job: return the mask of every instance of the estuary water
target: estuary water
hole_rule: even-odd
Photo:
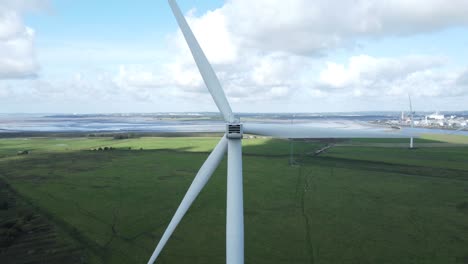
[[[0,114],[0,133],[29,132],[125,132],[223,132],[225,124],[216,113],[161,113],[159,114],[102,114],[78,115],[22,114]],[[391,114],[295,114],[241,114],[241,122],[258,122],[298,124],[317,127],[364,128],[376,127],[370,121],[396,118]],[[434,129],[416,128],[420,132],[468,135],[468,131],[461,131]]]

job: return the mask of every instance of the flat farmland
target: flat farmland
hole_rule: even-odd
[[[245,228],[245,263],[468,263],[468,147],[456,142],[453,146],[427,139],[416,141],[417,150],[409,150],[403,144],[409,140],[357,140],[339,142],[320,155],[315,155],[315,151],[327,145],[325,141],[294,141],[294,166],[289,165],[290,141],[264,138],[243,140]],[[118,140],[109,138],[23,138],[0,140],[0,178],[17,196],[53,225],[72,247],[70,260],[80,254],[79,263],[146,263],[197,171],[219,139],[210,137],[170,138],[142,138]],[[159,259],[159,263],[225,263],[226,160],[224,160],[176,230]],[[0,255],[0,261],[9,249],[4,246]],[[18,151],[29,150],[29,155],[16,155]]]

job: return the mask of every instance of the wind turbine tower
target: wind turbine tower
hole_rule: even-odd
[[[294,139],[289,138],[291,139],[289,139],[290,147],[290,154],[289,165],[292,166],[296,165],[296,163],[294,159]],[[292,125],[294,121],[295,115],[293,114],[291,121],[291,125]]]
[[[412,107],[412,103],[411,99],[410,94],[408,94],[410,110],[410,120],[411,128],[414,128],[414,113]],[[413,149],[413,136],[411,136],[410,141],[410,147],[408,148]]]

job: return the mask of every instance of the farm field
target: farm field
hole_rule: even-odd
[[[294,141],[294,166],[289,165],[289,141],[264,138],[243,140],[245,231],[245,263],[468,263],[468,146],[463,138],[443,137],[414,140],[418,149],[410,150],[405,147],[406,139],[377,140],[365,139],[338,142],[321,156],[313,154],[328,143],[323,141]],[[118,140],[110,138],[28,138],[0,139],[0,180],[9,186],[18,197],[57,227],[57,240],[66,242],[72,253],[69,263],[146,263],[197,171],[219,139],[210,137],[170,138],[148,137]],[[176,230],[163,252],[158,263],[224,263],[225,259],[226,160],[224,160]],[[5,255],[9,248],[1,248],[0,263]],[[29,151],[29,155],[17,155],[18,151]],[[454,143],[453,146],[439,141]]]

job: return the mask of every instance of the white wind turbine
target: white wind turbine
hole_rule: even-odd
[[[414,128],[414,113],[412,107],[412,103],[411,99],[410,94],[408,94],[410,110],[410,118],[411,118],[410,122],[411,128]],[[410,149],[413,149],[413,136],[411,136],[410,141]]]
[[[218,79],[192,32],[175,0],[168,0],[170,6],[187,43],[190,49],[203,80],[226,123],[226,132],[202,166],[198,172],[148,262],[150,264],[154,263],[177,226],[197,196],[208,181],[227,151],[228,158],[227,183],[226,238],[226,264],[244,264],[244,231],[242,157],[242,138],[244,133],[284,138],[406,138],[410,136],[403,134],[401,130],[388,130],[341,128],[323,128],[300,125],[278,124],[242,124],[233,113]]]

